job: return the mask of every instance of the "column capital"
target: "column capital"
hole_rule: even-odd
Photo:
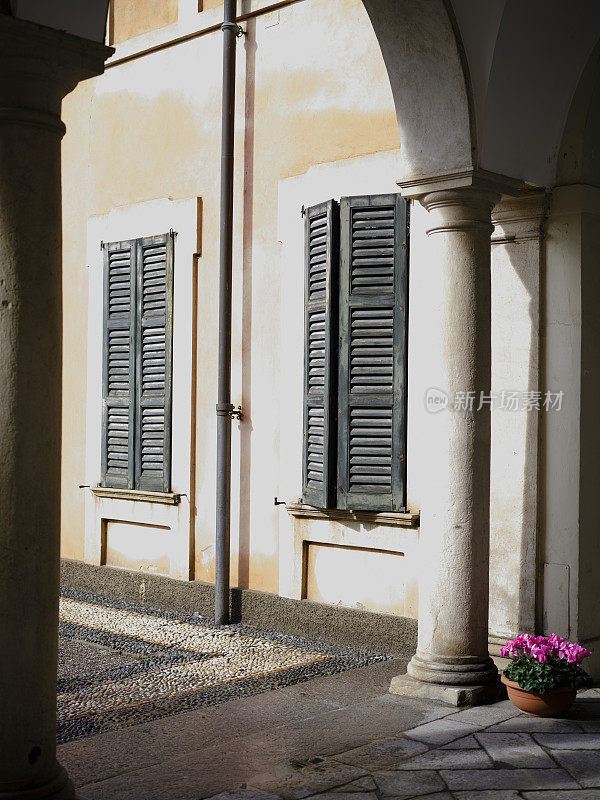
[[[494,208],[492,214],[492,222],[495,228],[492,238],[492,244],[507,243],[517,241],[537,240],[541,237],[545,217],[548,213],[550,200],[550,194],[543,189],[531,191],[525,191],[514,197],[504,197]]]
[[[418,197],[419,201],[426,209],[430,215],[427,234],[456,232],[463,231],[480,231],[489,236],[493,229],[491,218],[492,209],[499,201],[501,196],[499,192],[489,188],[471,187],[457,187],[457,188],[432,191]]]
[[[64,127],[60,119],[60,107],[63,97],[75,88],[80,81],[103,73],[105,60],[115,51],[102,44],[0,13],[0,125],[9,122],[51,127],[64,134]]]
[[[470,189],[489,190],[498,194],[515,195],[521,190],[523,184],[521,180],[502,175],[477,168],[471,168],[464,171],[426,176],[406,181],[396,181],[404,198],[418,199],[430,193],[456,189]]]

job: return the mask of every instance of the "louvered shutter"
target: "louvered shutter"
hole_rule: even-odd
[[[136,488],[159,491],[170,491],[172,339],[173,295],[173,234],[166,234],[137,240],[137,381],[135,470]]]
[[[407,230],[407,202],[397,194],[382,196],[342,198],[340,230],[340,323],[338,443],[338,507],[345,509],[393,511],[405,507],[406,366]]]
[[[134,488],[134,461],[133,456],[134,436],[135,358],[135,330],[136,270],[135,241],[124,241],[103,245],[104,255],[104,312],[102,442],[101,469],[103,485],[116,488]]]
[[[335,410],[337,373],[335,355],[337,336],[337,300],[338,296],[337,269],[339,248],[338,231],[338,209],[333,200],[307,209],[305,213],[305,332],[303,434],[303,502],[316,507],[327,508],[335,504],[335,481],[336,419]]]

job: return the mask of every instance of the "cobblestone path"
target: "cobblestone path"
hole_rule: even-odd
[[[265,632],[248,626],[232,625],[218,628],[210,621],[197,616],[150,610],[127,603],[111,603],[95,596],[64,590],[60,601],[57,739],[59,743],[132,725],[300,682],[321,675],[330,674],[387,659],[384,655],[314,643],[295,637]]]

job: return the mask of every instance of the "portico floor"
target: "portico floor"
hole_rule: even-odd
[[[508,701],[462,711],[442,704],[392,695],[387,691],[391,677],[404,671],[407,663],[398,658],[316,677],[306,681],[160,718],[77,739],[58,746],[58,756],[83,796],[93,800],[198,800],[221,795],[220,800],[267,800],[310,797],[322,800],[378,800],[426,797],[430,800],[600,800],[600,689],[593,689],[580,695],[572,711],[559,720],[537,719],[520,714]],[[109,670],[116,667],[112,650],[107,655]],[[77,652],[69,651],[68,657],[77,660]]]

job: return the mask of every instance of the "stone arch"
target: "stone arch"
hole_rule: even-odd
[[[584,70],[572,101],[562,137],[556,168],[556,185],[584,184],[600,187],[600,40],[595,47]]]
[[[399,127],[402,151],[399,178],[407,180],[465,171],[473,166],[476,153],[474,130],[471,120],[468,71],[462,57],[462,47],[450,0],[363,0],[383,56],[390,82]],[[78,0],[58,0],[50,7],[42,0],[8,0],[7,12],[24,19],[91,39],[102,40],[108,13],[108,0],[96,0],[84,9]]]
[[[479,86],[477,99],[481,167],[543,186],[553,186],[562,135],[573,97],[586,64],[597,42],[600,23],[600,6],[593,0],[586,0],[570,6],[568,15],[564,13],[564,4],[557,0],[534,0],[524,3],[519,0],[498,0],[505,5],[499,16],[496,34],[489,41],[489,77]],[[469,37],[465,28],[467,16],[464,12],[459,21],[465,30],[466,48],[469,56],[476,46],[476,29]],[[465,12],[470,4],[467,0],[453,0]]]
[[[389,77],[396,110],[401,142],[401,179],[409,180],[470,170],[476,158],[476,145],[471,117],[468,82],[451,16],[443,0],[423,0],[417,4],[410,0],[363,0],[379,44]]]

